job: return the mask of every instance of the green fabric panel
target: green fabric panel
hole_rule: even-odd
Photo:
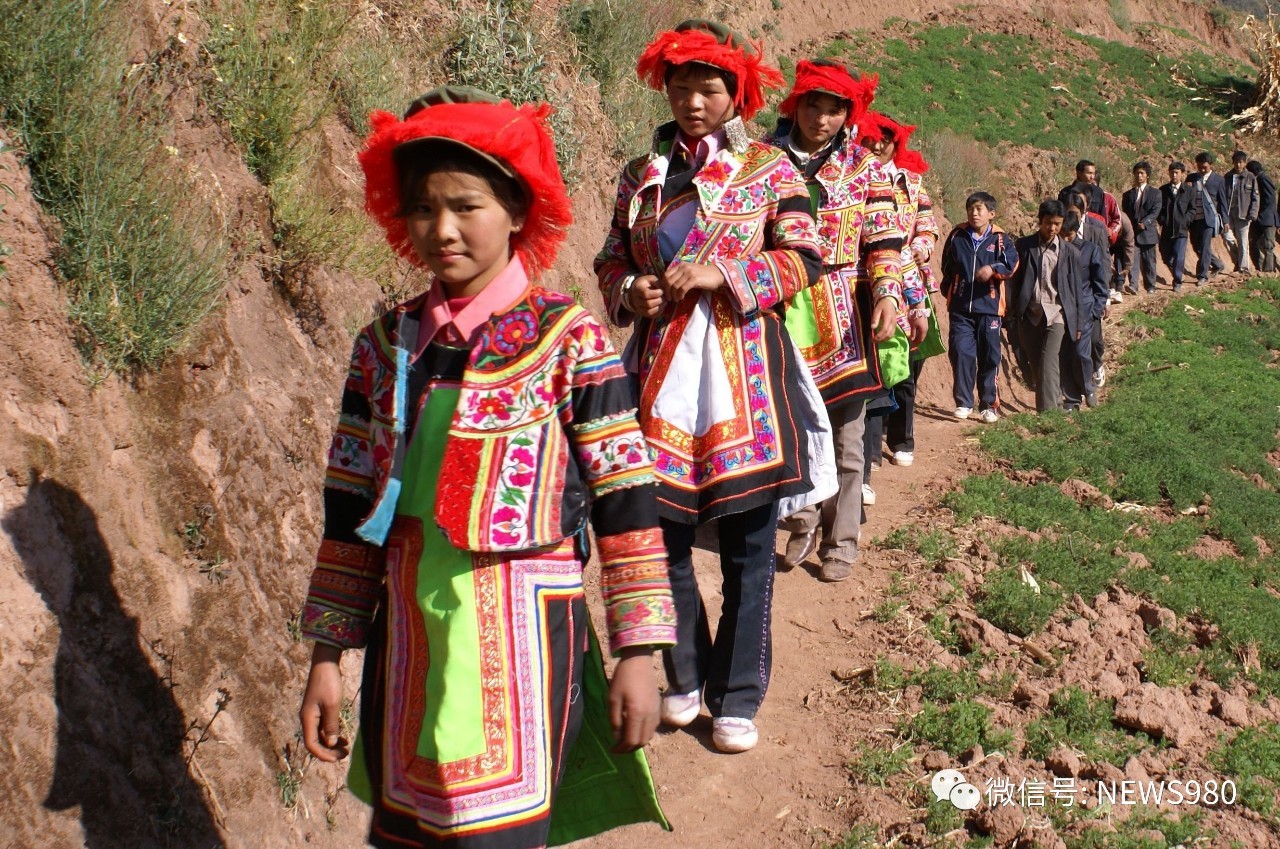
[[[788,301],[784,322],[788,332],[794,341],[802,350],[817,345],[819,338],[813,302],[813,287],[807,287],[796,294]]]
[[[417,571],[417,599],[426,633],[429,661],[424,687],[427,695],[416,754],[440,764],[478,756],[486,750],[482,688],[477,671],[481,667],[474,599],[473,563],[471,554],[451,546],[433,521],[439,473],[448,429],[458,404],[459,389],[435,389],[429,395],[414,435],[406,456],[403,486],[396,512],[423,519],[423,549]]]
[[[892,387],[907,379],[910,373],[909,363],[910,349],[908,338],[901,328],[895,325],[895,335],[888,341],[877,343],[877,349],[880,365],[882,382],[885,387]]]
[[[593,629],[588,625],[588,649],[584,658],[583,686],[584,716],[580,734],[568,756],[563,778],[553,801],[548,846],[555,846],[586,838],[623,825],[654,821],[668,831],[672,830],[659,805],[651,774],[643,750],[618,756],[609,751],[615,742],[608,714],[608,683],[604,671],[601,650]]]
[[[945,353],[946,349],[941,337],[936,310],[931,310],[929,317],[929,327],[925,337],[911,356],[911,360],[922,360]]]

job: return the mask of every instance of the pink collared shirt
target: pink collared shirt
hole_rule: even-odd
[[[721,129],[698,140],[695,148],[690,148],[687,137],[682,132],[678,130],[675,141],[676,145],[683,150],[691,163],[700,168],[715,158],[726,140],[725,130]]]
[[[430,342],[437,341],[454,347],[467,347],[480,327],[494,314],[505,310],[519,301],[530,286],[527,274],[518,255],[514,255],[506,267],[482,290],[470,299],[463,301],[455,313],[443,288],[438,282],[430,289],[423,311],[423,318],[419,331],[417,350],[414,357],[420,356]],[[454,307],[459,306],[459,300],[453,300]]]

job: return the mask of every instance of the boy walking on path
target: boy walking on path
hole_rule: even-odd
[[[1070,384],[1070,399],[1077,408],[1080,402],[1082,374],[1076,344],[1090,333],[1094,303],[1083,271],[1079,252],[1059,236],[1064,220],[1064,206],[1055,199],[1041,203],[1038,213],[1039,233],[1016,240],[1015,248],[1020,259],[1016,271],[1009,279],[1011,313],[1022,346],[1029,358],[1035,382],[1037,411],[1061,409],[1064,384]]]
[[[1097,405],[1096,392],[1105,379],[1105,371],[1102,367],[1101,329],[1103,320],[1109,313],[1109,269],[1106,252],[1097,243],[1081,236],[1080,223],[1084,215],[1080,207],[1068,205],[1061,234],[1079,252],[1081,271],[1085,278],[1090,307],[1090,327],[1074,344],[1075,359],[1070,362],[1064,341],[1063,362],[1065,409],[1077,408],[1082,400],[1092,407]],[[1080,375],[1079,380],[1073,379],[1077,369]]]
[[[1249,243],[1250,229],[1253,222],[1258,218],[1260,209],[1260,197],[1255,176],[1245,168],[1249,157],[1244,151],[1236,150],[1232,157],[1233,168],[1224,178],[1227,190],[1230,231],[1234,238],[1230,246],[1235,272],[1246,272],[1251,271]]]
[[[1134,231],[1134,242],[1138,257],[1130,266],[1129,281],[1124,290],[1131,294],[1138,294],[1139,270],[1145,291],[1149,293],[1155,290],[1156,273],[1157,223],[1162,204],[1160,191],[1149,183],[1151,167],[1147,161],[1141,161],[1133,166],[1133,187],[1124,193],[1122,200],[1122,209],[1132,222]]]
[[[1193,193],[1185,182],[1187,174],[1186,166],[1181,161],[1174,161],[1168,166],[1169,182],[1161,187],[1161,208],[1158,219],[1160,234],[1159,248],[1164,262],[1171,269],[1173,290],[1177,292],[1181,290],[1184,271]]]
[[[1259,209],[1257,218],[1250,228],[1250,253],[1255,270],[1266,273],[1274,273],[1276,269],[1275,243],[1276,227],[1280,220],[1277,216],[1276,187],[1260,162],[1253,160],[1246,165],[1247,170],[1254,175],[1257,182],[1259,199]]]
[[[1213,171],[1214,156],[1206,151],[1201,151],[1195,158],[1197,173],[1189,175],[1188,180],[1191,190],[1191,213],[1189,219],[1189,239],[1198,259],[1196,271],[1197,285],[1207,284],[1211,274],[1215,274],[1224,269],[1225,265],[1213,252],[1212,243],[1213,237],[1223,232],[1228,218],[1228,200],[1224,179]]]
[[[947,301],[950,321],[949,354],[953,370],[953,395],[956,403],[955,418],[965,420],[973,413],[975,377],[979,388],[979,410],[982,421],[992,423],[998,419],[996,380],[1001,357],[1000,332],[1005,306],[1004,282],[1018,267],[1018,255],[1012,237],[993,224],[996,213],[996,198],[979,190],[966,199],[967,223],[956,227],[948,237],[943,250],[941,292]]]

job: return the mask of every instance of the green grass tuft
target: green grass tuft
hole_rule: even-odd
[[[169,356],[216,305],[229,255],[211,203],[194,188],[186,163],[189,153],[166,144],[173,131],[157,90],[167,84],[165,50],[131,66],[125,4],[110,2],[83,3],[64,0],[39,4],[0,0],[0,119],[19,137],[37,201],[61,224],[55,263],[68,293],[70,318],[77,324],[80,348],[91,363],[122,373],[155,368]]]

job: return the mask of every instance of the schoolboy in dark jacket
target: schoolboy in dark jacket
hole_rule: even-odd
[[[950,321],[949,354],[953,370],[953,395],[957,405],[954,416],[965,420],[973,413],[975,376],[980,389],[980,417],[985,422],[995,422],[998,417],[996,381],[1001,356],[1000,333],[1005,307],[1004,281],[1017,269],[1018,259],[1013,238],[992,223],[996,213],[996,199],[987,192],[975,192],[966,201],[968,222],[955,228],[948,237],[943,250],[941,292],[947,301]]]
[[[1160,230],[1160,251],[1162,258],[1171,271],[1173,291],[1180,291],[1184,272],[1190,220],[1194,194],[1186,181],[1187,169],[1183,162],[1175,161],[1168,166],[1170,181],[1161,187],[1162,204],[1158,219]]]
[[[1150,184],[1151,166],[1147,161],[1140,161],[1132,167],[1134,186],[1122,195],[1122,210],[1132,221],[1134,232],[1134,242],[1138,255],[1137,261],[1130,265],[1127,291],[1131,294],[1138,294],[1139,270],[1144,288],[1147,293],[1154,291],[1156,278],[1156,251],[1158,239],[1157,222],[1162,203],[1160,190]]]

